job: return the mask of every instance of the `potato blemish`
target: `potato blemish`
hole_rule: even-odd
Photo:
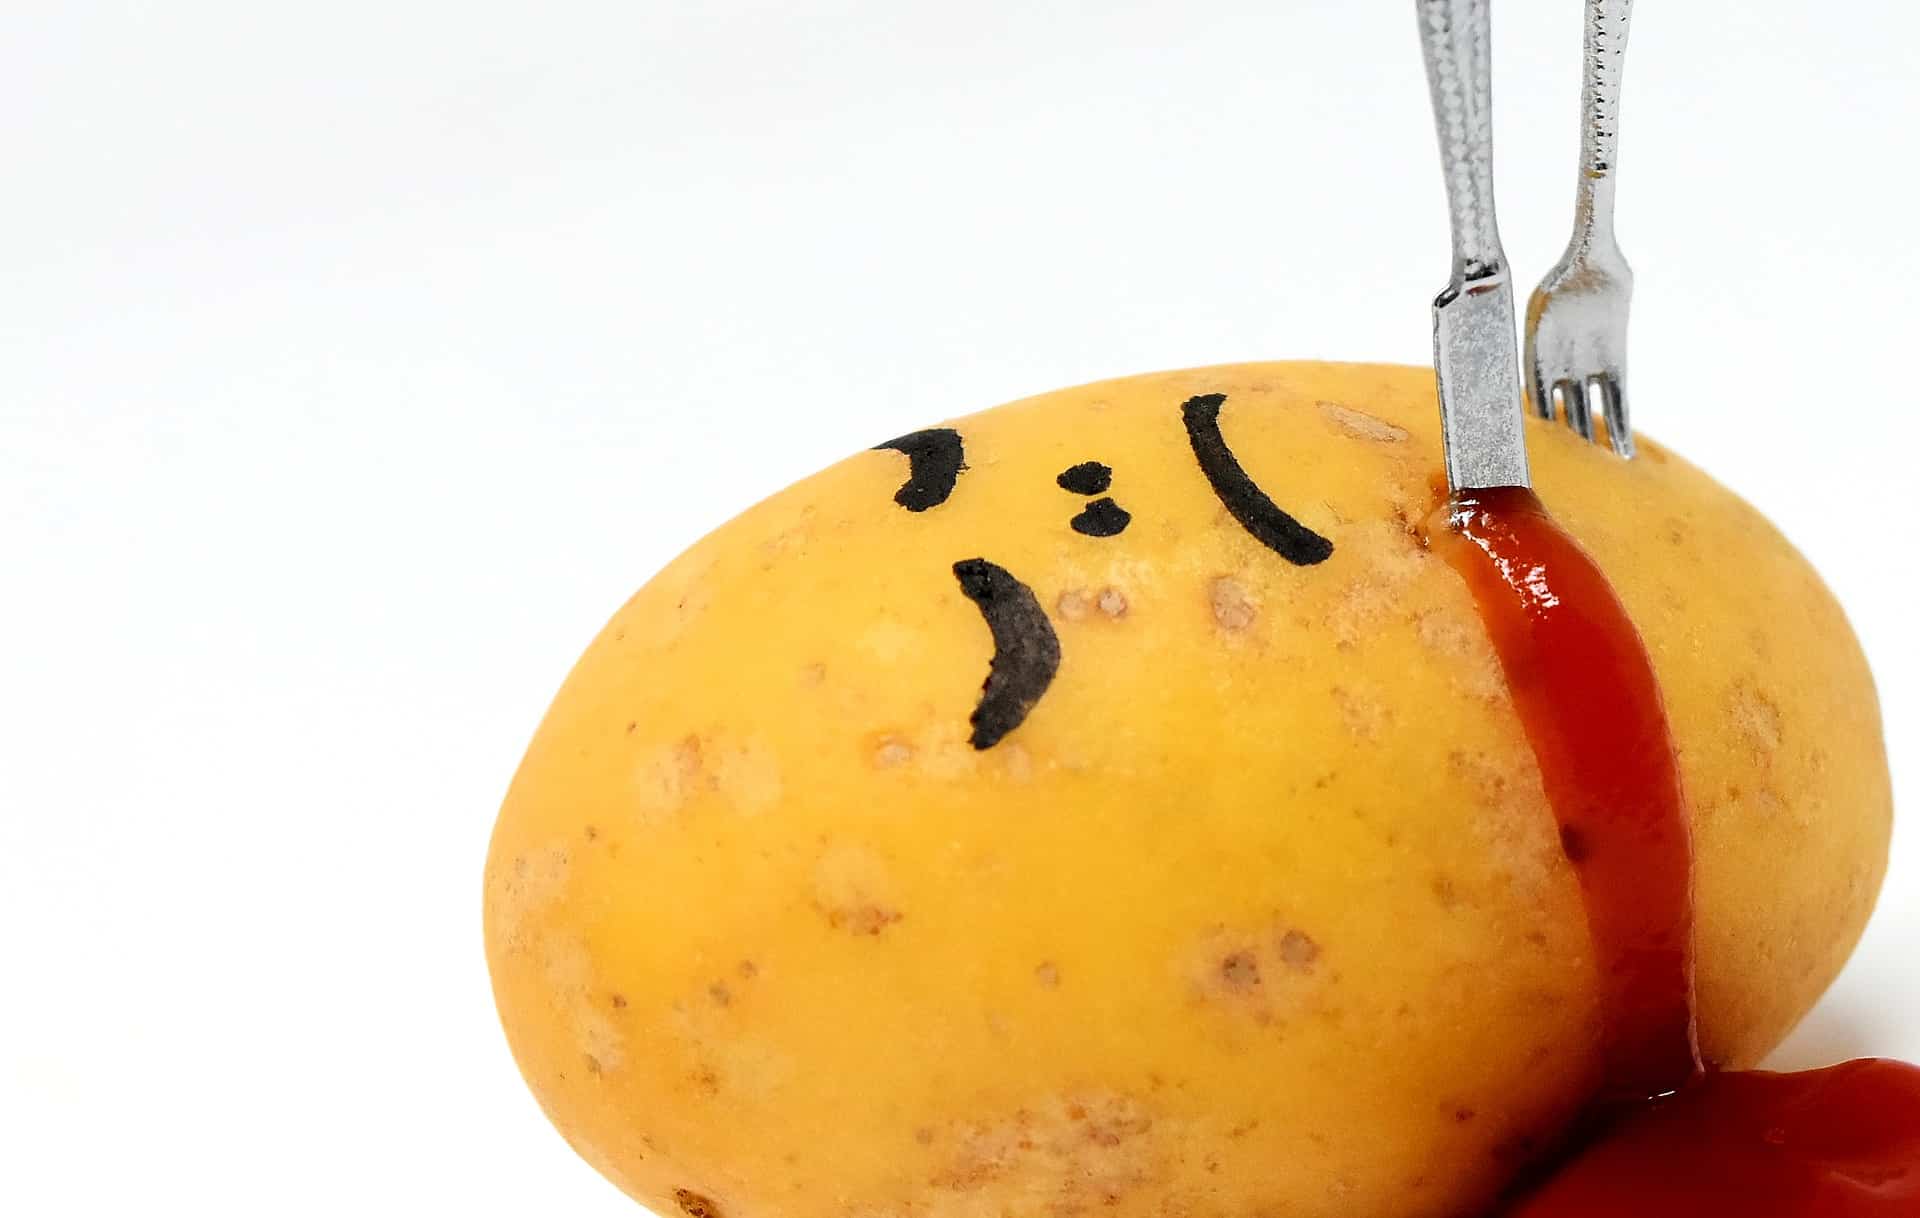
[[[1324,416],[1343,434],[1352,438],[1379,443],[1401,443],[1407,440],[1410,433],[1405,429],[1378,417],[1335,402],[1322,400],[1316,404]]]
[[[676,1188],[673,1194],[676,1205],[687,1218],[724,1218],[723,1212],[716,1202],[702,1194],[686,1188]]]
[[[904,917],[891,893],[892,883],[885,862],[878,854],[860,845],[843,844],[830,847],[820,858],[815,869],[813,901],[832,929],[856,936],[877,937]]]
[[[1026,1212],[1025,1198],[1041,1201],[1044,1213],[1060,1218],[1108,1207],[1165,1171],[1153,1138],[1154,1120],[1142,1104],[1128,1097],[1109,1094],[1077,1094],[1052,1099],[1020,1109],[1002,1121],[963,1125],[950,1136],[954,1149],[928,1182],[936,1190],[973,1196],[968,1212],[1014,1207],[1010,1212]],[[961,1212],[935,1199],[931,1207],[935,1213]]]
[[[1218,926],[1207,932],[1191,950],[1183,969],[1194,997],[1202,1003],[1213,1003],[1263,1025],[1318,1006],[1322,983],[1314,978],[1321,955],[1320,945],[1308,934],[1279,920],[1266,930],[1237,930]]]
[[[1223,630],[1231,634],[1245,632],[1258,617],[1258,606],[1244,585],[1231,576],[1223,575],[1212,580],[1209,586],[1209,603],[1214,621]]]

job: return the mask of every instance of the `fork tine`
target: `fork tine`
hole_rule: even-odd
[[[1584,439],[1591,441],[1593,437],[1593,425],[1592,402],[1588,396],[1588,386],[1568,378],[1556,383],[1554,391],[1559,401],[1566,424]]]
[[[1548,301],[1540,290],[1536,289],[1529,297],[1524,315],[1522,360],[1527,389],[1527,402],[1536,416],[1549,420],[1555,418],[1555,409],[1548,383],[1545,378],[1538,341],[1541,318]]]
[[[1587,389],[1590,408],[1597,404],[1597,412],[1604,421],[1612,448],[1620,457],[1631,458],[1635,454],[1627,411],[1623,380],[1617,373],[1590,377]]]
[[[1570,393],[1580,401],[1581,424],[1579,428],[1582,438],[1598,444],[1595,422],[1606,418],[1606,402],[1608,398],[1605,387],[1606,379],[1602,374],[1590,374],[1582,377],[1570,387]]]
[[[1566,420],[1568,416],[1565,391],[1565,382],[1557,380],[1549,384],[1543,381],[1545,387],[1541,398],[1543,405],[1539,412],[1541,417],[1548,420]]]
[[[1537,324],[1531,316],[1528,320],[1526,361],[1528,381],[1528,403],[1537,417],[1550,421],[1556,417],[1556,409],[1552,389],[1548,386],[1532,349]]]

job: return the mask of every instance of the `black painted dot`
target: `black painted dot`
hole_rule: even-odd
[[[1127,528],[1131,520],[1131,515],[1111,498],[1102,498],[1092,502],[1080,513],[1071,520],[1070,525],[1076,532],[1095,537],[1108,537],[1117,535]]]
[[[1089,496],[1103,494],[1111,486],[1112,472],[1111,467],[1096,461],[1086,461],[1073,466],[1058,475],[1057,482],[1061,488],[1074,493]]]
[[[1568,823],[1560,828],[1560,836],[1563,852],[1568,861],[1576,866],[1580,865],[1590,857],[1591,847],[1586,835],[1581,829]]]

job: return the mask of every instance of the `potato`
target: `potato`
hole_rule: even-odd
[[[1133,377],[1032,398],[860,454],[763,502],[688,550],[642,589],[589,648],[540,727],[502,809],[486,869],[485,929],[498,1006],[517,1061],[546,1112],[581,1155],[638,1200],[696,1218],[1451,1216],[1483,1200],[1582,1103],[1598,1072],[1596,977],[1579,894],[1501,674],[1462,581],[1422,543],[1441,490],[1435,390],[1428,371],[1383,365],[1257,364]],[[1845,618],[1811,569],[1753,509],[1650,440],[1631,463],[1541,423],[1530,437],[1542,497],[1607,570],[1647,639],[1673,720],[1697,841],[1699,1020],[1709,1058],[1744,1067],[1776,1043],[1833,978],[1864,925],[1884,872],[1891,804],[1875,692]]]

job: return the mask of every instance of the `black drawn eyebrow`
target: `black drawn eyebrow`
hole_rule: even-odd
[[[991,748],[1022,723],[1053,680],[1061,659],[1059,639],[1032,590],[1003,568],[981,557],[956,562],[952,568],[964,594],[977,606],[990,631],[995,648],[978,703],[970,717],[972,747],[979,751]]]
[[[951,428],[933,428],[910,433],[875,446],[875,450],[892,450],[905,454],[910,462],[908,479],[894,495],[894,501],[910,512],[922,512],[944,503],[954,490],[959,474],[965,469],[963,441],[959,433]]]
[[[1227,444],[1218,424],[1225,394],[1196,395],[1183,405],[1182,414],[1189,441],[1202,471],[1223,506],[1252,536],[1294,565],[1307,566],[1325,561],[1335,550],[1331,541],[1305,526],[1276,505],[1247,474]]]

